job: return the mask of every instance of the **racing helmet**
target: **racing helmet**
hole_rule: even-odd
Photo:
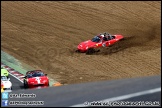
[[[104,37],[103,33],[102,35],[99,36]]]

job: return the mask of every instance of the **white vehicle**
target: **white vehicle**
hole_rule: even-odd
[[[9,77],[7,80],[7,77],[3,75],[1,77],[1,81],[4,86],[4,91],[11,91],[12,89],[12,84]]]

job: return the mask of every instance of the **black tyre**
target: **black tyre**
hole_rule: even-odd
[[[27,82],[26,84],[24,81],[24,88],[28,88]]]
[[[75,52],[79,52],[79,50],[75,50]]]
[[[76,53],[79,53],[79,50],[75,50]]]
[[[86,53],[87,54],[89,55],[95,53],[96,52],[94,48],[89,48]]]

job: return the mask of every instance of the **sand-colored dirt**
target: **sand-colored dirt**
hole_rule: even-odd
[[[93,81],[108,80],[143,76],[160,75],[161,73],[161,1],[133,1],[129,2],[125,1],[120,2],[104,1],[78,1],[60,2],[56,1],[42,2],[35,2],[31,1],[29,2],[21,1],[23,2],[11,1],[2,1],[1,8],[1,28],[1,40],[2,38],[1,45],[2,50],[12,55],[16,58],[36,68],[45,70],[48,75],[58,81],[65,84],[70,84]],[[101,52],[93,55],[88,55],[75,53],[74,50],[80,42],[90,39],[101,32],[108,32],[112,34],[121,34],[127,39],[120,43],[110,48],[101,48]],[[118,51],[113,50],[117,47]],[[111,54],[109,53],[111,48]]]

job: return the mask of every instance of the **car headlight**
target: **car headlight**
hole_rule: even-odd
[[[47,82],[47,80],[44,80],[43,83]]]

